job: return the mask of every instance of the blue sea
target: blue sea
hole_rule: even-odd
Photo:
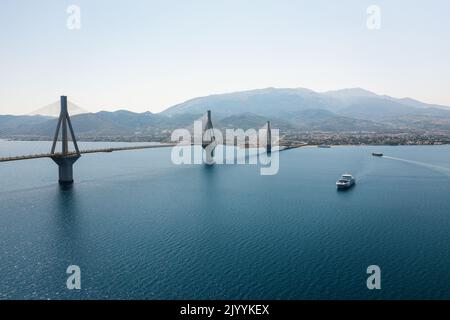
[[[0,163],[0,299],[450,299],[450,146],[344,146],[327,149],[307,147],[279,152],[279,172],[275,175],[261,175],[259,165],[176,165],[172,163],[170,148],[83,155],[74,166],[75,184],[71,189],[61,189],[58,184],[57,167],[50,159],[45,159]],[[48,152],[51,142],[0,141],[0,156]],[[68,290],[66,269],[71,264],[81,268],[81,290]],[[377,264],[381,270],[381,290],[367,290],[367,268]],[[353,173],[357,182],[356,187],[344,192],[337,192],[335,182],[345,172]],[[84,149],[128,144],[100,143],[82,143]],[[385,153],[383,158],[370,156],[374,151]]]

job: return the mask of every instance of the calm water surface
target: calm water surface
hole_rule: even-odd
[[[57,184],[57,167],[49,158],[0,164],[0,299],[90,299],[94,298],[145,299],[363,299],[450,298],[450,146],[407,146],[401,147],[337,147],[329,149],[305,148],[280,153],[280,172],[273,176],[261,176],[258,165],[176,166],[170,160],[170,149],[155,149],[83,156],[75,165],[75,186],[70,190],[61,190]],[[0,156],[49,151],[50,142],[0,142]],[[380,265],[382,273],[382,291],[369,291],[366,287],[366,267],[373,264]],[[80,265],[82,273],[82,291],[66,290],[66,269],[71,264]],[[346,192],[336,192],[335,179],[348,170],[358,179],[356,187]],[[92,143],[81,146],[87,148],[118,144]],[[376,150],[382,152],[388,157],[378,158],[369,155]]]

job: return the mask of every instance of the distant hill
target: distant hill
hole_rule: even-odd
[[[399,99],[383,95],[378,95],[374,93],[360,88],[346,89],[321,93],[302,88],[288,89],[267,88],[262,89],[214,95],[192,99],[167,109],[161,113],[170,116],[175,114],[196,113],[202,113],[209,109],[214,113],[221,116],[226,116],[246,112],[267,116],[276,116],[280,118],[286,118],[308,109],[321,109],[340,114],[347,114],[346,110],[356,111],[369,117],[376,113],[380,118],[391,115],[424,114],[429,110],[445,116],[450,115],[450,108],[443,106],[425,104],[409,98]]]
[[[399,99],[374,93],[360,88],[345,89],[320,93],[301,88],[291,89],[266,88],[254,90],[214,95],[192,99],[169,108],[157,115],[149,112],[137,113],[126,111],[88,113],[70,102],[69,109],[76,134],[80,139],[95,140],[167,140],[173,129],[191,127],[194,120],[198,119],[208,110],[212,110],[213,123],[216,128],[260,128],[270,119],[273,128],[278,128],[285,133],[294,134],[300,132],[322,131],[327,132],[392,132],[425,130],[429,131],[450,132],[450,107],[428,104],[408,98]],[[18,116],[0,116],[0,138],[16,138],[51,139],[55,130],[59,108],[59,102],[37,110],[38,115]]]
[[[251,128],[257,130],[262,127],[266,125],[267,121],[270,121],[273,128],[277,128],[281,130],[293,130],[297,127],[289,122],[281,119],[265,117],[250,113],[247,112],[226,117],[218,120],[214,124],[216,128],[228,129],[238,128],[246,130]]]
[[[203,115],[178,115],[171,117],[164,116],[148,112],[142,113],[136,113],[123,110],[113,112],[102,111],[97,113],[85,113],[71,116],[73,127],[77,137],[82,140],[130,140],[137,141],[146,138],[143,140],[160,140],[167,139],[173,129],[187,127]],[[45,140],[53,138],[58,119],[56,117],[32,116],[22,116],[0,115],[0,138],[14,138],[25,139],[25,138]]]
[[[442,122],[450,123],[450,107],[428,104],[408,98],[399,99],[374,93],[360,88],[353,88],[321,93],[302,88],[288,89],[267,88],[255,90],[214,95],[192,99],[169,108],[161,114],[170,116],[193,113],[198,114],[210,109],[216,117],[224,117],[246,113],[250,113],[268,118],[274,118],[286,121],[292,125],[299,128],[331,131],[350,130],[353,125],[353,130],[370,129],[384,130],[386,128],[394,128],[398,125],[405,127],[417,128],[417,117],[421,117],[427,121],[430,127],[439,122],[439,127],[443,129]],[[354,119],[349,122],[347,118]],[[345,120],[346,125],[342,125]]]
[[[170,116],[177,114],[194,113],[203,113],[208,109],[218,116],[223,117],[237,114],[247,112],[264,116],[276,116],[280,118],[286,117],[301,110],[312,109],[338,110],[342,106],[338,100],[315,92],[307,89],[287,89],[267,88],[262,89],[232,93],[214,95],[192,99],[180,104],[173,106],[162,112],[162,114]]]
[[[11,137],[16,136],[27,135],[35,129],[33,128],[39,128],[52,119],[51,117],[46,117],[37,115],[35,116],[20,116],[4,115],[0,115],[0,137]]]

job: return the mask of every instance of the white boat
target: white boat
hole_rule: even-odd
[[[347,174],[343,174],[340,179],[336,181],[337,190],[338,189],[346,189],[350,188],[356,184],[354,177],[350,174],[346,173]]]

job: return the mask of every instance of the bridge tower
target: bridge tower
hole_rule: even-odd
[[[71,122],[67,107],[67,97],[62,95],[60,99],[61,103],[61,109],[59,118],[54,138],[51,152],[53,161],[59,166],[59,185],[69,185],[73,184],[73,165],[81,156]],[[57,144],[60,130],[61,130],[62,153],[55,153],[55,149]],[[75,148],[75,152],[69,152],[69,147],[68,130],[70,130],[70,134]]]
[[[268,154],[270,154],[272,149],[272,143],[271,130],[270,121],[267,121],[267,125],[266,146],[266,150]]]
[[[207,117],[205,126],[204,131],[202,137],[202,145],[203,149],[206,149],[206,147],[215,141],[215,137],[212,131],[213,129],[213,127],[211,119],[211,112],[209,109],[207,112]],[[212,130],[210,131],[207,133],[208,130]]]
[[[215,163],[213,158],[214,156],[215,143],[215,139],[211,117],[211,111],[207,109],[207,113],[206,115],[207,117],[205,126],[204,131],[202,135],[202,148],[205,149],[206,153],[206,163],[209,164]]]

